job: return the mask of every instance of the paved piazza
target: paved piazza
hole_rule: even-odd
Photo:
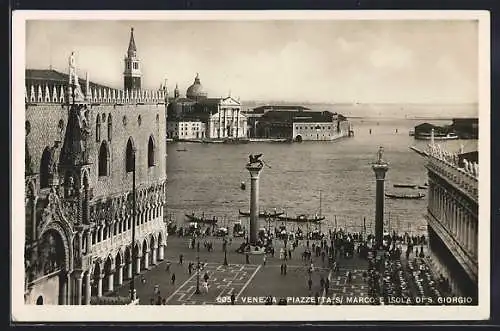
[[[170,236],[168,247],[164,261],[144,272],[140,276],[136,276],[136,289],[141,305],[148,305],[158,297],[154,294],[155,284],[161,291],[161,297],[166,300],[166,305],[211,305],[230,304],[230,297],[233,292],[236,297],[236,304],[264,304],[265,297],[271,296],[277,300],[284,298],[293,298],[321,296],[325,295],[320,286],[320,279],[330,277],[329,298],[343,298],[341,303],[339,299],[326,301],[322,304],[348,304],[347,298],[367,296],[368,286],[363,279],[362,275],[367,266],[367,262],[356,257],[349,259],[339,259],[337,272],[330,271],[320,258],[313,258],[315,267],[311,277],[313,283],[310,290],[308,284],[309,276],[308,269],[309,265],[298,256],[304,247],[300,247],[291,260],[287,261],[287,271],[286,275],[281,274],[280,267],[283,261],[276,257],[269,256],[264,266],[262,256],[256,255],[250,256],[250,263],[246,265],[244,254],[237,254],[234,250],[239,245],[237,240],[227,252],[229,266],[223,266],[224,255],[221,248],[221,241],[217,238],[212,238],[215,244],[213,252],[209,252],[205,249],[200,249],[200,262],[206,266],[200,273],[200,294],[195,294],[197,277],[194,266],[191,274],[188,273],[188,262],[196,264],[197,254],[195,249],[189,249],[186,240]],[[120,296],[129,296],[129,286],[127,281],[121,288],[116,291]],[[207,292],[203,285],[203,276],[206,271],[209,276],[209,288]],[[347,283],[347,271],[351,271],[352,277],[351,282]],[[183,263],[179,264],[179,255],[181,251],[184,257]],[[305,304],[300,302],[292,302],[288,299],[288,304]],[[175,282],[172,282],[172,274],[175,274]],[[166,268],[169,262],[170,267]]]
[[[208,263],[200,273],[200,294],[195,294],[197,281],[196,272],[186,281],[171,295],[167,299],[167,304],[172,305],[207,304],[219,304],[233,293],[237,296],[250,284],[255,275],[261,267],[260,265],[241,265],[241,264],[225,266],[214,263]],[[209,276],[209,288],[207,292],[203,285],[203,276],[206,271]]]

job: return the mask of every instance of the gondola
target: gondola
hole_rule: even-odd
[[[392,199],[421,199],[426,196],[422,193],[414,194],[395,194],[385,193],[385,196]]]
[[[318,223],[324,220],[325,218],[324,216],[320,217],[317,216],[312,218],[309,218],[305,215],[299,215],[295,217],[291,217],[281,216],[278,218],[278,220],[286,222],[306,223],[310,222],[311,223]]]
[[[415,188],[418,186],[415,184],[394,184],[393,187],[398,188]]]
[[[210,219],[210,218],[199,217],[192,215],[186,214],[184,215],[188,218],[189,222],[199,223],[208,224],[215,224],[219,221],[215,218]]]
[[[259,212],[259,217],[278,217],[284,214],[284,212],[273,212],[271,213],[267,212],[263,211],[265,212]],[[243,216],[250,216],[250,212],[243,211],[239,210],[239,214]]]

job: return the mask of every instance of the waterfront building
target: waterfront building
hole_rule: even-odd
[[[25,111],[25,149],[25,304],[90,304],[91,300],[113,290],[127,279],[163,259],[167,238],[163,215],[166,196],[166,145],[165,140],[167,95],[165,90],[145,90],[141,88],[140,66],[132,29],[123,73],[124,89],[116,89],[90,82],[88,73],[84,81],[78,77],[74,54],[70,55],[68,75],[52,70],[26,70]],[[133,245],[136,254],[132,254],[132,188],[134,166],[136,171],[136,239]],[[137,257],[136,270],[132,270],[132,255]]]
[[[478,132],[479,118],[454,118],[452,121],[452,126],[454,130],[458,135],[462,139],[478,139]]]
[[[428,151],[428,161],[426,167],[428,171],[428,207],[427,212],[429,245],[432,264],[437,276],[441,275],[447,279],[453,295],[472,297],[477,304],[478,288],[478,198],[478,152],[463,153],[463,150],[457,153],[452,153],[444,150],[432,141]]]
[[[450,130],[450,128],[445,126],[440,126],[434,125],[430,123],[422,123],[414,127],[414,135],[417,136],[426,136],[424,135],[430,136],[431,130],[434,130],[435,135],[446,135]]]
[[[258,120],[256,124],[256,138],[262,138],[285,139],[301,142],[310,140],[315,141],[326,141],[338,139],[338,138],[348,136],[350,131],[350,125],[346,118],[339,114],[326,111],[305,111],[299,109],[297,110],[270,110],[265,112]]]
[[[266,112],[274,110],[275,111],[306,111],[311,109],[306,107],[297,105],[265,105],[261,106],[251,109],[253,110],[245,111],[244,113],[247,118],[247,124],[248,136],[251,138],[257,138],[257,125],[260,119]]]
[[[209,98],[202,85],[198,73],[193,83],[186,91],[186,98],[181,97],[177,85],[174,94],[174,98],[169,100],[168,112],[169,123],[167,129],[167,138],[187,140],[198,139],[208,139],[247,138],[247,119],[241,110],[241,102],[229,96],[224,98]],[[183,127],[200,128],[200,130],[192,130],[190,134],[178,134],[184,132],[179,128]]]
[[[177,121],[167,121],[167,129],[168,137],[174,139],[188,140],[205,139],[206,127],[205,123],[198,118],[188,119],[190,118],[182,118]]]

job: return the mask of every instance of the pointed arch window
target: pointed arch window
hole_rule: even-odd
[[[154,167],[155,165],[155,150],[154,141],[152,136],[150,136],[148,144],[148,167]]]
[[[49,186],[49,178],[48,180],[49,174],[49,170],[50,164],[49,166],[50,152],[49,147],[46,147],[42,155],[41,161],[40,164],[40,186],[41,188],[45,188]]]
[[[101,122],[99,114],[96,118],[96,142],[100,142],[101,138]]]
[[[131,172],[134,170],[135,164],[135,149],[131,138],[129,138],[126,148],[126,172]]]
[[[109,176],[110,172],[110,155],[108,146],[105,140],[101,144],[99,151],[98,168],[98,173],[99,177],[108,176]]]
[[[107,129],[108,141],[111,141],[112,139],[112,117],[110,113],[108,116],[107,125]]]

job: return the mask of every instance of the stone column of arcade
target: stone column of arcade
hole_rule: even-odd
[[[117,284],[119,286],[121,286],[123,282],[123,268],[124,264],[119,264],[121,265],[117,266],[117,277],[118,275]]]
[[[85,305],[90,305],[91,295],[91,282],[90,277],[91,279],[90,272],[86,272],[85,277]]]
[[[250,209],[250,216],[249,243],[256,246],[258,238],[257,234],[258,230],[259,206],[259,179],[260,173],[263,167],[262,161],[258,161],[251,158],[254,156],[250,155],[250,162],[246,164],[246,169],[249,171],[251,179],[251,186]]]
[[[384,220],[384,185],[386,172],[388,171],[388,163],[383,160],[383,147],[380,147],[378,153],[378,160],[372,164],[372,168],[375,173],[376,181],[376,200],[375,223],[375,232],[376,248],[380,250],[383,242]]]
[[[158,256],[158,260],[163,261],[164,259],[164,245],[162,244],[160,244],[159,249]]]

